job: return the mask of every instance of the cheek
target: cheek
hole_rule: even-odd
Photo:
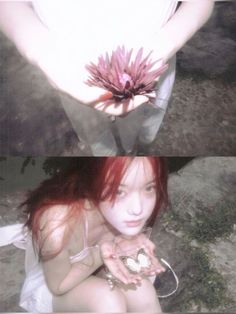
[[[146,203],[147,215],[150,216],[154,210],[156,202],[156,196],[154,196],[152,197],[147,200],[146,199]]]
[[[113,203],[112,205],[111,202],[101,202],[99,206],[100,211],[103,216],[105,219],[106,220],[111,224],[113,224],[116,219],[116,211],[114,209]]]

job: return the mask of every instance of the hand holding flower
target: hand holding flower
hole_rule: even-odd
[[[156,96],[156,83],[159,77],[166,69],[168,65],[164,64],[161,59],[154,62],[150,59],[151,52],[144,58],[142,58],[143,50],[141,47],[133,61],[133,50],[128,51],[123,47],[118,47],[109,58],[108,54],[99,57],[98,64],[90,63],[86,67],[90,74],[87,84],[92,87],[96,87],[104,89],[109,93],[112,93],[110,99],[103,101],[103,99],[99,99],[93,103],[95,108],[114,115],[119,115],[124,114],[136,108],[142,104],[153,101]]]

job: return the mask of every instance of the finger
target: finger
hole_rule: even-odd
[[[105,91],[99,88],[94,88],[94,87],[90,90],[94,91],[90,94],[89,99],[90,97],[90,101],[87,101],[88,106],[89,105],[93,105],[95,106],[103,103],[107,101],[108,100],[110,100],[113,96],[112,92],[108,91]]]
[[[146,96],[142,95],[137,95],[131,100],[130,101],[127,108],[127,112],[129,112],[135,109],[141,105],[148,102],[149,100],[150,99]]]
[[[107,267],[112,275],[120,281],[125,284],[129,284],[130,281],[128,276],[123,272],[121,267],[120,267],[118,259],[107,259],[105,262],[106,267]]]
[[[155,272],[157,274],[161,274],[159,273],[165,272],[166,269],[162,266],[158,259],[154,256],[149,257],[151,258],[152,267],[150,269],[151,272]]]
[[[74,80],[63,86],[60,86],[60,89],[64,90],[65,92],[69,94],[76,99],[83,103],[87,105],[91,105],[91,106],[105,101],[113,97],[113,93],[104,90],[104,89],[97,87],[92,87],[92,88],[83,83],[79,84],[74,79]]]
[[[113,261],[111,260],[107,260],[104,262],[110,273],[117,279],[121,282],[125,284],[128,284],[128,279],[122,272],[119,268],[117,264],[113,259]]]
[[[125,284],[130,284],[132,283],[137,284],[141,279],[141,277],[140,276],[135,274],[131,274],[125,266],[123,262],[118,258],[118,259],[112,261],[108,261],[107,266],[112,274],[122,282]]]
[[[125,265],[123,261],[119,259],[119,266],[123,273],[128,277],[129,283],[134,283],[136,284],[143,279],[142,278],[137,272],[137,274],[133,273],[131,273]]]
[[[154,243],[148,239],[146,237],[145,242],[145,244],[144,249],[148,255],[151,261],[151,266],[148,270],[147,268],[147,272],[152,272],[160,273],[165,271],[165,268],[164,268],[156,257],[155,254],[156,247]]]
[[[100,111],[105,112],[105,107],[106,107],[104,102],[100,102],[98,103],[93,107],[96,109]]]
[[[123,102],[116,102],[116,101],[111,99],[104,102],[99,102],[94,105],[94,108],[98,110],[102,111],[110,115],[113,115],[118,116],[124,114],[126,111],[125,106]]]
[[[121,261],[118,259],[115,253],[114,248],[114,244],[109,242],[108,242],[101,244],[101,255],[104,263],[113,276],[115,277],[122,282],[126,284],[130,283],[129,282],[127,274],[125,273],[120,264]]]
[[[148,271],[152,272],[153,274],[153,272],[157,274],[161,273],[165,271],[165,269],[161,264],[159,261],[154,255],[150,254],[149,257],[151,261],[151,266],[149,270]]]
[[[148,250],[150,254],[155,255],[156,245],[151,241],[147,238],[145,240],[145,246]]]
[[[129,112],[135,109],[141,105],[148,102],[149,100],[150,99],[146,96],[142,95],[138,95],[131,99],[126,99],[119,102],[115,102],[114,100],[109,100],[104,102],[99,102],[94,105],[94,107],[98,110],[105,112],[110,115],[112,115],[119,116]]]
[[[123,114],[127,111],[122,107],[124,107],[122,103],[116,103],[115,101],[111,100],[106,100],[108,101],[96,103],[94,106],[94,108],[100,111],[102,111],[110,115],[113,115],[118,116]]]
[[[108,100],[112,98],[113,97],[113,93],[109,91],[105,93],[100,96],[98,100],[99,101],[103,102]]]

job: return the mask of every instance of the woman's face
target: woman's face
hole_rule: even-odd
[[[106,221],[113,227],[122,234],[129,236],[136,235],[141,231],[149,217],[150,217],[154,209],[156,201],[156,193],[155,176],[151,165],[147,158],[142,158],[135,158],[129,166],[120,184],[115,201],[108,200],[100,202],[99,208]]]

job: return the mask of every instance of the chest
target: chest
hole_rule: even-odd
[[[75,255],[82,251],[82,250],[86,249],[90,247],[95,247],[104,236],[106,234],[107,230],[106,226],[104,225],[104,221],[102,217],[95,211],[90,211],[84,210],[80,218],[76,224],[74,225],[72,235],[71,233],[70,239],[68,243],[68,247],[70,255]]]
[[[173,12],[176,6],[177,1],[169,0],[121,0],[117,1],[113,0],[101,0],[97,1],[93,0],[35,0],[34,5],[36,12],[45,24],[51,29],[62,32],[75,31],[86,33],[88,37],[96,35],[106,39],[110,36],[117,37],[118,41],[127,36],[134,36],[138,33],[141,37],[148,31],[160,28],[166,22]]]

